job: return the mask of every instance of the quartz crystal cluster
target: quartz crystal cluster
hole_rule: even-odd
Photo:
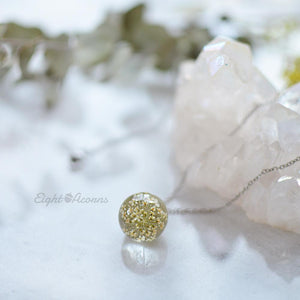
[[[192,186],[211,189],[225,199],[230,199],[240,192],[250,180],[259,174],[262,169],[280,165],[285,163],[300,155],[300,85],[295,86],[278,95],[275,89],[253,64],[249,46],[226,38],[218,37],[205,47],[195,62],[187,62],[182,65],[176,94],[174,136],[176,160],[182,170],[190,168],[187,183]],[[250,219],[284,229],[300,233],[300,161],[288,168],[277,170],[261,177],[238,201]]]

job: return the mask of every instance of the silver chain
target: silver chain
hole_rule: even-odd
[[[168,208],[168,212],[171,214],[203,214],[214,213],[232,205],[234,203],[243,195],[263,176],[269,173],[287,168],[293,165],[300,160],[300,155],[292,160],[284,164],[266,169],[264,169],[256,176],[247,183],[240,192],[236,194],[233,198],[228,201],[223,205],[217,207],[205,208]],[[184,185],[188,176],[190,170],[198,160],[198,158],[187,167],[182,176],[178,184],[174,189],[171,195],[167,199],[166,197],[165,203],[169,203],[169,202],[177,197],[177,195]],[[259,109],[271,103],[265,103],[263,104],[259,104],[254,107],[244,118],[240,124],[233,130],[229,134],[229,136],[234,136],[246,123]],[[215,144],[206,149],[204,153],[211,151],[216,145]]]
[[[217,212],[225,208],[231,206],[235,202],[251,188],[261,177],[269,173],[287,168],[293,165],[300,160],[300,155],[292,160],[284,164],[266,169],[264,169],[256,176],[252,179],[244,186],[242,190],[231,199],[223,205],[217,207],[205,208],[168,208],[168,212],[171,214],[205,214]],[[144,134],[151,133],[154,129],[159,128],[162,122],[166,119],[163,113],[163,117],[159,119],[159,121],[152,126],[148,128],[142,129],[124,136],[120,138],[113,139],[103,144],[99,145],[92,149],[82,151],[79,156],[72,154],[71,157],[71,162],[75,163],[82,160],[87,156],[96,154],[102,150],[107,147],[116,145],[129,140],[134,137],[143,136]],[[178,194],[183,187],[186,181],[188,174],[190,170],[195,164],[199,160],[197,159],[188,166],[182,175],[180,180],[170,196],[163,201],[167,203],[176,198]],[[266,103],[257,105],[245,116],[243,120],[233,131],[229,133],[229,136],[234,136],[255,113],[262,107],[271,103]],[[217,145],[215,144],[206,149],[204,152],[205,153],[213,149]]]
[[[168,212],[171,214],[197,214],[201,213],[205,214],[210,213],[214,213],[219,211],[231,205],[235,202],[250,189],[253,185],[255,183],[263,176],[272,172],[282,170],[289,167],[293,165],[297,162],[300,161],[300,155],[292,160],[288,161],[287,163],[276,166],[270,168],[264,169],[256,176],[250,180],[248,182],[238,194],[237,194],[231,199],[223,205],[221,206],[209,208],[168,208]],[[168,202],[173,199],[175,198],[175,194],[173,193],[174,196],[169,197],[166,202]],[[182,177],[185,179],[187,175],[186,174]],[[180,184],[177,189],[175,190],[179,190],[179,189]]]

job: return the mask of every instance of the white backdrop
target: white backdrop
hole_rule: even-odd
[[[7,101],[4,94],[0,102],[0,299],[26,300],[55,299],[113,299],[238,299],[299,299],[300,289],[300,236],[253,223],[236,207],[212,216],[170,216],[168,225],[162,237],[151,246],[132,243],[125,239],[119,227],[117,216],[120,204],[130,194],[141,191],[148,191],[164,198],[169,195],[177,179],[176,171],[172,165],[172,149],[170,141],[170,115],[165,113],[172,107],[172,76],[164,76],[150,72],[144,72],[136,84],[126,85],[114,82],[102,84],[90,81],[76,70],[72,70],[68,76],[63,92],[63,101],[51,114],[45,114],[41,108],[41,94],[33,87],[24,86],[9,92],[14,101]],[[0,1],[0,22],[11,20],[41,26],[52,33],[90,30],[97,24],[108,8],[123,9],[135,1],[57,1],[11,1]],[[130,132],[135,126],[147,128],[157,121],[162,114],[166,114],[166,121],[160,128],[143,137],[134,139],[106,151],[91,159],[80,173],[71,172],[68,159],[70,150],[82,146],[87,146]],[[150,1],[149,18],[173,26],[181,25],[182,21],[180,17],[184,12],[199,6],[199,1],[160,1]],[[108,203],[98,204],[61,203],[47,206],[33,201],[39,191],[49,195],[81,192],[84,196],[107,197]],[[274,53],[268,57],[267,50],[262,50],[255,58],[265,72],[279,88],[282,84],[278,77],[279,71],[272,76],[269,66],[281,55]],[[209,10],[221,9],[217,3],[244,13],[255,1],[231,1],[215,1]],[[262,7],[269,8],[270,2],[275,13],[284,9],[296,12],[299,1],[278,1],[266,1]],[[194,206],[196,201],[209,201],[212,195],[203,192],[196,194],[191,192],[177,205]],[[279,70],[281,65],[273,66]]]

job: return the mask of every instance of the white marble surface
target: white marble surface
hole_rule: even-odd
[[[251,222],[238,208],[232,208],[217,215],[205,216],[170,216],[168,225],[162,237],[152,246],[132,243],[125,239],[119,227],[117,218],[119,206],[126,196],[138,191],[148,191],[163,197],[168,196],[177,178],[172,162],[172,149],[170,145],[170,123],[168,119],[156,130],[149,134],[108,150],[89,160],[81,172],[71,172],[68,160],[69,151],[83,145],[89,146],[113,137],[121,136],[137,127],[148,128],[171,108],[172,94],[168,89],[169,78],[153,80],[146,74],[134,85],[123,85],[114,83],[100,84],[91,81],[81,75],[77,70],[72,70],[64,88],[64,100],[56,110],[47,116],[39,107],[39,96],[34,88],[23,86],[14,91],[15,102],[6,102],[3,98],[0,104],[0,218],[0,299],[10,300],[71,299],[207,299],[211,300],[228,299],[299,299],[300,289],[300,236]],[[50,26],[54,24],[55,9],[61,1],[27,1],[11,1],[2,5],[0,20],[17,19]],[[55,30],[92,26],[97,17],[96,11],[109,6],[90,0],[71,7],[69,16],[61,17],[69,11],[66,3],[58,18]],[[48,195],[80,192],[87,196],[107,196],[108,204],[91,204],[65,203],[46,206],[33,202],[37,192],[44,192]],[[197,201],[208,203],[214,197],[203,191],[185,191],[179,202],[172,205],[195,206]],[[83,7],[83,13],[80,25],[76,22]],[[44,7],[41,13],[33,9],[36,5]]]

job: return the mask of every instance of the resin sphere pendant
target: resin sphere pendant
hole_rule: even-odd
[[[147,241],[147,242],[155,240],[163,231],[167,223],[168,217],[168,213],[165,205],[163,201],[159,198],[149,193],[142,193],[144,192],[130,195],[122,204],[119,211],[119,222],[122,229],[125,234],[131,238],[137,241]]]

